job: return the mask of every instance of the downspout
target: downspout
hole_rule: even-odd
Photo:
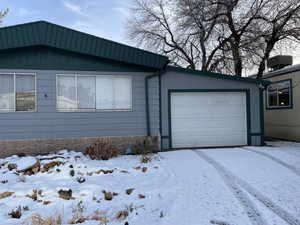
[[[260,119],[261,135],[261,146],[264,146],[265,144],[265,134],[264,117],[264,91],[266,91],[269,84],[261,84],[259,88],[259,93],[260,109]]]

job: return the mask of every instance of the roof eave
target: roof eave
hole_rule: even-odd
[[[237,76],[228,75],[224,74],[216,73],[207,71],[203,71],[187,69],[178,67],[170,66],[168,66],[168,69],[172,71],[179,72],[183,72],[196,75],[211,77],[216,78],[231,80],[243,82],[252,83],[261,84],[264,86],[266,86],[270,84],[270,82],[268,81],[262,80],[258,80],[253,78],[249,78]]]

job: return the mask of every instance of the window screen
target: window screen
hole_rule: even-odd
[[[132,81],[130,77],[108,76],[95,76],[73,75],[57,75],[57,109],[60,110],[131,110],[132,106]]]
[[[10,111],[14,112],[17,111],[25,112],[30,111],[35,111],[36,107],[36,92],[35,75],[27,74],[14,73],[12,74],[0,74],[0,112]]]
[[[282,81],[274,83],[270,85],[269,86],[267,90],[267,104],[268,108],[286,108],[291,107],[291,103],[292,95],[291,90],[292,92],[291,81],[289,80],[284,80],[286,81]]]

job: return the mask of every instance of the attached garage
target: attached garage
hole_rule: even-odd
[[[248,145],[247,114],[247,91],[219,90],[220,91],[208,90],[171,90],[170,95],[171,113],[170,117],[172,148],[202,147],[233,146]]]
[[[225,147],[253,145],[263,145],[263,122],[262,93],[264,87],[259,81],[252,79],[240,77],[200,71],[194,71],[168,66],[165,74],[160,77],[161,89],[161,132],[162,148],[167,149],[198,148],[207,147]]]

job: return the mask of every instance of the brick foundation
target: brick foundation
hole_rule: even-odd
[[[8,140],[0,141],[0,158],[10,156],[15,154],[36,155],[41,154],[45,154],[65,149],[77,151],[84,151],[88,145],[93,144],[98,141],[105,140],[109,139],[113,145],[114,145],[122,152],[132,145],[139,143],[145,140],[146,136],[127,136],[123,137],[94,137],[74,138],[52,139],[41,139],[19,140]],[[159,149],[159,138],[156,136],[150,137],[150,138],[154,146],[157,146],[157,149]]]

